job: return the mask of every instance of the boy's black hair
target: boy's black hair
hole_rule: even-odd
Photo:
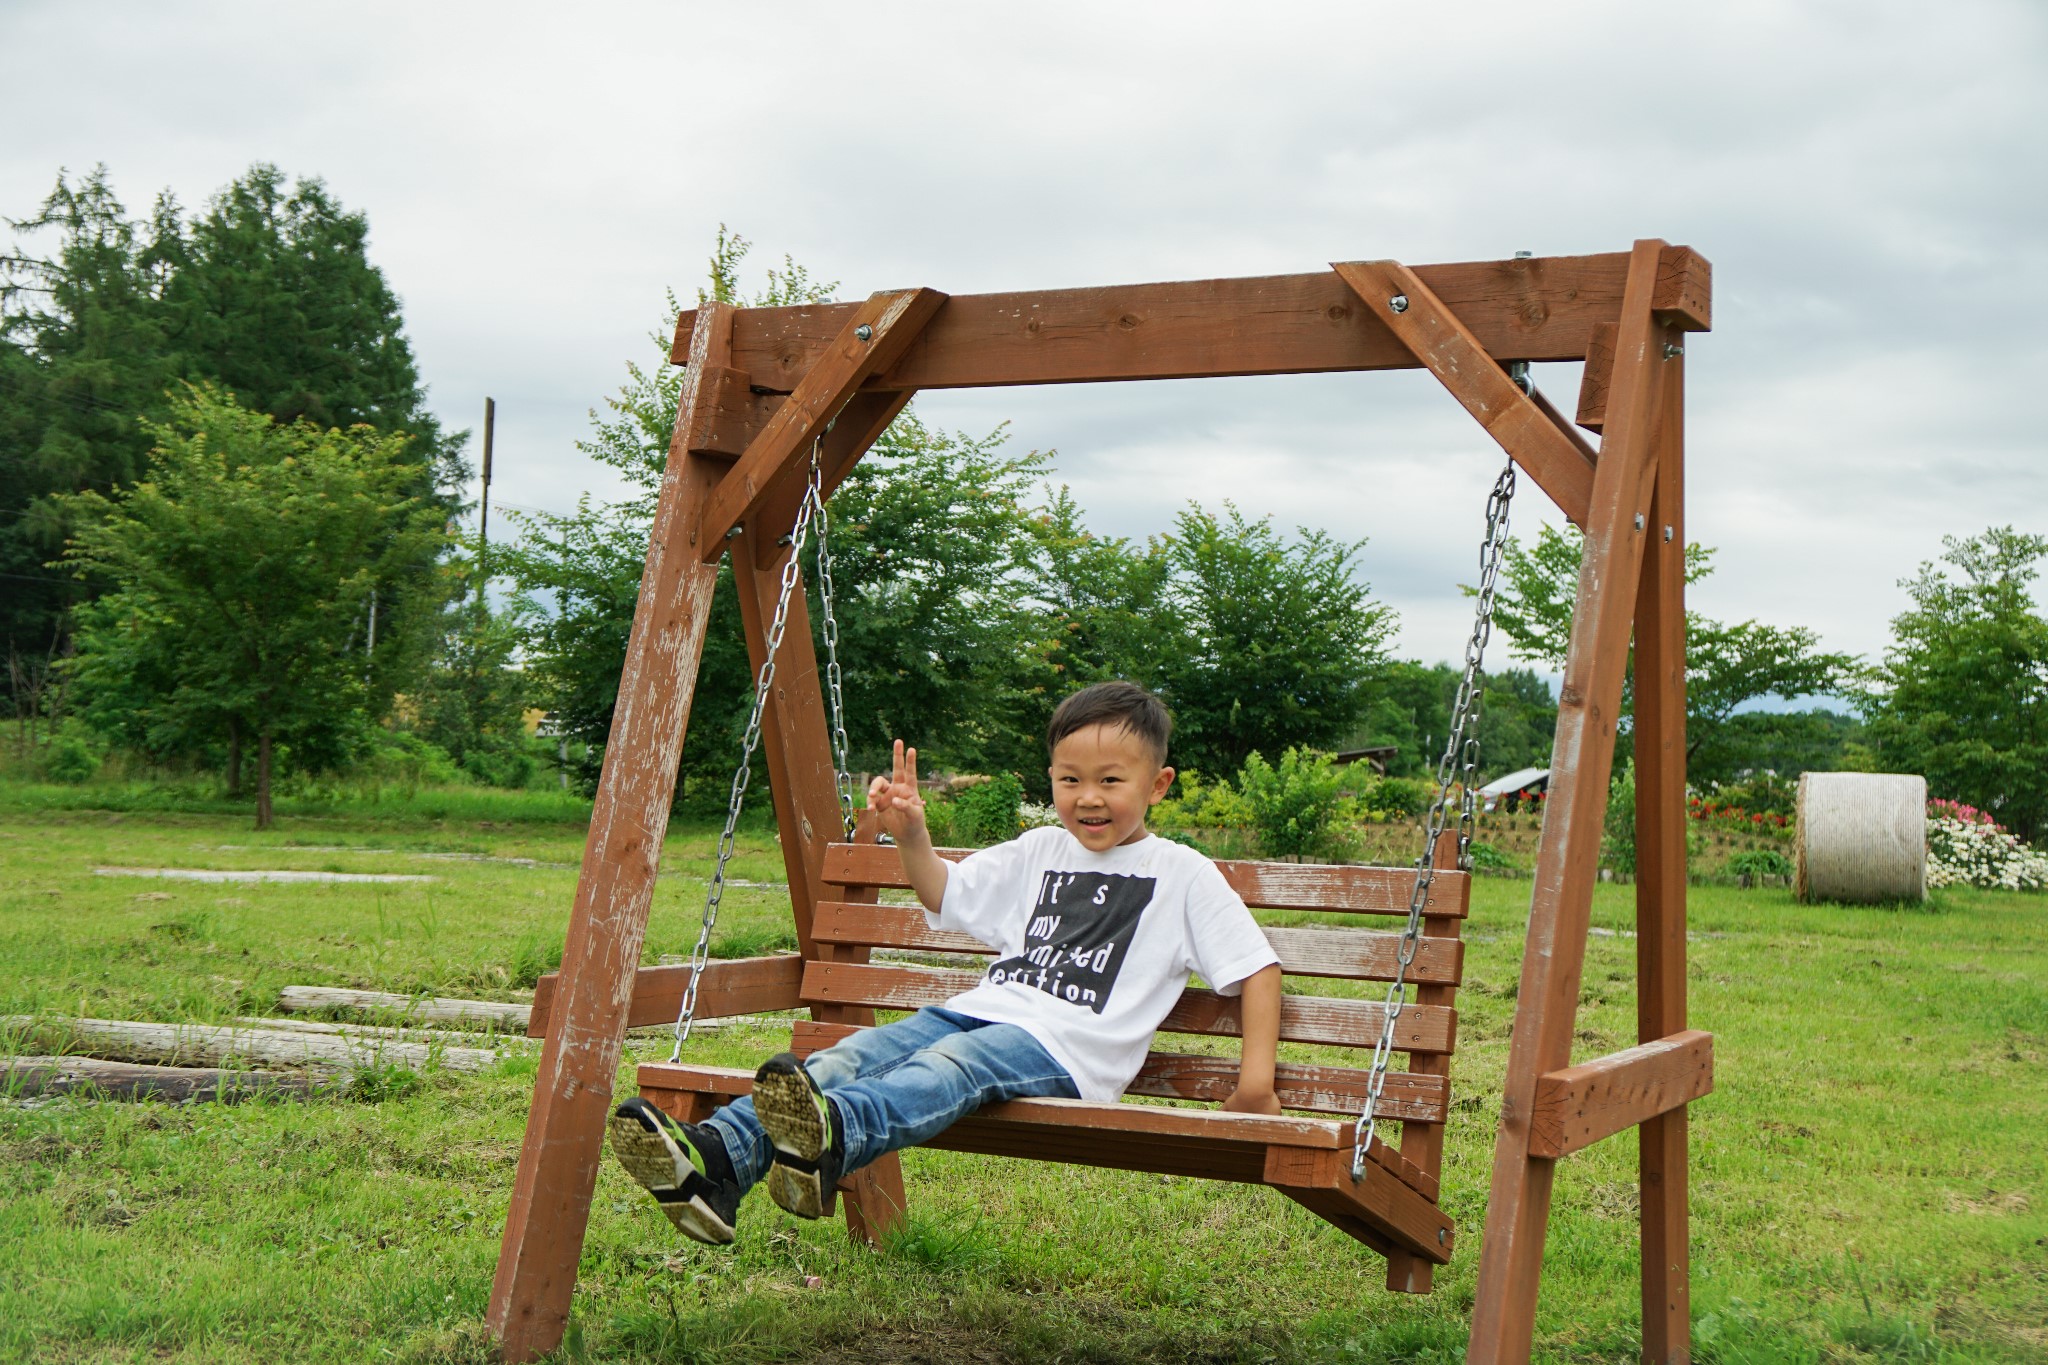
[[[1049,755],[1063,739],[1079,731],[1098,724],[1110,725],[1131,732],[1151,749],[1158,764],[1164,767],[1173,720],[1164,703],[1150,691],[1128,681],[1115,681],[1093,684],[1067,697],[1057,708],[1048,727],[1047,741]]]

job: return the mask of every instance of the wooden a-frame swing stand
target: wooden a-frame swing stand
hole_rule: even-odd
[[[879,293],[862,303],[745,309],[711,301],[680,320],[674,359],[687,368],[560,973],[537,992],[534,1031],[546,1035],[487,1319],[509,1361],[549,1352],[564,1333],[626,1029],[673,1019],[688,968],[638,968],[718,563],[729,552],[756,670],[816,441],[829,492],[919,389],[1426,367],[1584,533],[1584,552],[1491,1176],[1468,1358],[1481,1363],[1528,1359],[1554,1171],[1559,1158],[1633,1126],[1640,1142],[1643,1359],[1666,1363],[1690,1356],[1686,1104],[1711,1089],[1711,1037],[1686,1028],[1683,334],[1709,327],[1709,265],[1693,251],[1649,239],[1625,253],[1409,267],[1383,260],[1308,275],[954,297],[923,289]],[[1454,1243],[1436,1203],[1467,882],[1449,870],[1438,878],[1400,1043],[1412,1064],[1385,1093],[1404,1127],[1399,1151],[1374,1141],[1365,1182],[1350,1181],[1350,1123],[1149,1106],[1013,1100],[948,1130],[967,1149],[1268,1183],[1389,1257],[1389,1287],[1423,1293]],[[801,954],[711,965],[702,982],[699,1018],[809,1007],[793,1042],[801,1052],[874,1020],[873,1006],[913,1008],[961,976],[869,964],[874,945],[975,949],[875,901],[875,888],[903,883],[892,850],[844,839],[811,628],[798,592],[778,655],[763,738]],[[1573,1066],[1571,1050],[1621,695],[1634,645],[1639,1047]],[[1405,914],[1399,871],[1227,864],[1226,873],[1251,905]],[[1389,981],[1389,935],[1353,930],[1269,930],[1289,974]],[[1360,1045],[1378,1033],[1379,1005],[1289,994],[1282,1039]],[[747,1087],[742,1072],[644,1066],[642,1093],[687,1119]],[[843,1183],[850,1230],[871,1240],[903,1211],[901,1167],[891,1155]],[[1235,1073],[1212,1058],[1154,1053],[1133,1093],[1219,1099]],[[1292,1109],[1355,1113],[1360,1070],[1283,1065],[1282,1102]],[[1585,361],[1576,424],[1603,436],[1597,452],[1561,413],[1504,368],[1515,361]],[[1191,989],[1163,1031],[1235,1033],[1231,1003]]]

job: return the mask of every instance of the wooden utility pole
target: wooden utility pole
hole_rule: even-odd
[[[477,609],[480,620],[487,612],[486,593],[488,578],[488,502],[492,471],[495,405],[493,398],[486,396],[481,477],[482,485],[480,507],[479,558],[478,570]]]

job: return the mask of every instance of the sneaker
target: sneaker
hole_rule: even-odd
[[[778,1206],[795,1215],[814,1219],[832,1214],[844,1153],[843,1136],[830,1102],[794,1055],[786,1052],[769,1059],[758,1069],[753,1090],[754,1109],[774,1148],[774,1160],[766,1179],[770,1196]]]
[[[608,1122],[613,1152],[626,1171],[653,1195],[675,1227],[686,1236],[705,1244],[722,1245],[734,1242],[737,1210],[745,1190],[735,1181],[722,1138],[709,1126],[681,1123],[637,1096],[622,1103]]]

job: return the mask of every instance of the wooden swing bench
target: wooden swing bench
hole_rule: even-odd
[[[1054,1098],[1015,1100],[984,1108],[925,1145],[936,1148],[1269,1185],[1391,1259],[1390,1287],[1426,1293],[1429,1275],[1411,1261],[1449,1262],[1454,1228],[1436,1204],[1456,1021],[1452,998],[1463,970],[1459,926],[1468,909],[1468,875],[1442,869],[1433,881],[1418,952],[1407,973],[1424,996],[1401,1012],[1396,1046],[1416,1059],[1414,1070],[1389,1070],[1379,1112],[1404,1124],[1400,1150],[1375,1137],[1364,1180],[1352,1180],[1352,1122]],[[811,929],[821,957],[801,962],[801,976],[787,1003],[810,1006],[819,1017],[795,1024],[791,1050],[807,1056],[862,1026],[840,1016],[936,1005],[979,981],[980,971],[869,962],[873,948],[989,956],[989,947],[968,935],[931,929],[916,905],[875,904],[876,892],[908,888],[897,853],[886,845],[832,844],[823,879],[841,898],[817,905]],[[1321,913],[1407,916],[1413,869],[1219,861],[1226,880],[1251,907]],[[1399,936],[1363,928],[1267,928],[1290,986],[1321,980],[1391,981]],[[1282,1000],[1281,1041],[1372,1050],[1382,1028],[1380,1001],[1290,993]],[[752,1087],[752,1069],[645,1063],[638,1070],[640,1094],[680,1119],[695,1121]],[[1236,1058],[1154,1050],[1128,1094],[1172,1100],[1221,1101],[1236,1086]],[[1282,1062],[1275,1087],[1285,1109],[1355,1116],[1364,1104],[1368,1070]],[[869,1236],[902,1214],[901,1176],[892,1160],[876,1178],[844,1181],[850,1227]],[[1191,986],[1164,1022],[1161,1033],[1235,1036],[1241,1031],[1236,999]],[[648,1012],[675,1013],[673,969],[645,971]],[[969,850],[941,850],[955,861]]]
[[[1710,326],[1711,268],[1691,249],[1645,238],[1625,252],[1429,265],[1347,260],[1308,274],[949,297],[931,289],[886,290],[859,302],[742,309],[713,299],[680,317],[673,358],[685,373],[558,982],[537,989],[532,1032],[546,1036],[486,1321],[509,1361],[552,1351],[566,1329],[625,1029],[676,1020],[692,969],[638,967],[720,561],[729,561],[754,671],[760,738],[788,877],[799,954],[711,964],[697,980],[697,1018],[809,1007],[791,1042],[807,1054],[891,1012],[944,1001],[976,974],[871,960],[876,948],[984,954],[977,941],[928,930],[916,908],[878,903],[905,883],[893,850],[845,838],[823,682],[804,593],[788,592],[805,522],[920,390],[1417,368],[1428,370],[1585,538],[1493,1155],[1468,1347],[1474,1365],[1528,1362],[1556,1162],[1601,1139],[1634,1128],[1640,1152],[1642,1359],[1672,1365],[1689,1359],[1688,1103],[1711,1090],[1711,1038],[1686,1023],[1684,340]],[[1391,1288],[1422,1293],[1455,1244],[1437,1201],[1469,882],[1441,845],[1395,1046],[1410,1066],[1388,1077],[1377,1116],[1402,1123],[1399,1150],[1375,1141],[1360,1182],[1351,1180],[1353,1123],[1297,1115],[1359,1113],[1369,1073],[1356,1067],[1282,1065],[1277,1089],[1294,1116],[1243,1115],[1151,1104],[1016,1100],[963,1119],[932,1146],[1271,1185],[1388,1257]],[[1633,673],[1638,1046],[1574,1066],[1570,1058],[1625,677]],[[1222,863],[1224,873],[1251,906],[1303,913],[1406,914],[1412,870]],[[1267,930],[1290,980],[1391,981],[1393,937],[1350,928]],[[1372,1049],[1385,1018],[1379,1001],[1290,993],[1283,1003],[1283,1042]],[[1142,1098],[1218,1101],[1234,1088],[1236,1059],[1155,1051],[1129,1092]],[[677,1117],[698,1118],[748,1087],[750,1073],[679,1065],[641,1067],[640,1090]],[[846,1181],[849,1229],[872,1238],[903,1212],[900,1164],[891,1153]],[[1236,1002],[1193,989],[1165,1021],[1167,1034],[1236,1034]],[[1533,386],[1530,364],[1583,361],[1577,412],[1568,418]]]

